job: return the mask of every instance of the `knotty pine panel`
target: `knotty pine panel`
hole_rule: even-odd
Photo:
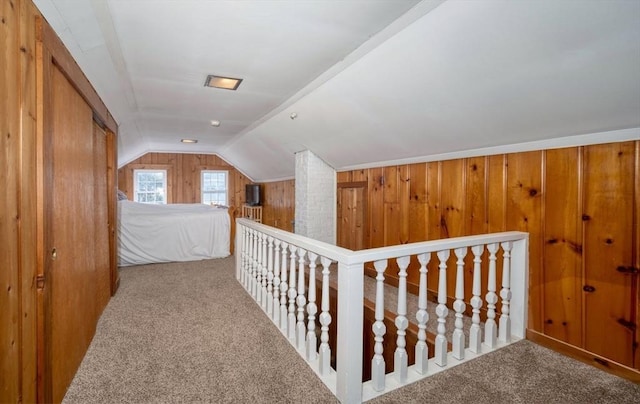
[[[0,239],[4,243],[0,253],[0,345],[0,402],[36,402],[36,326],[35,275],[37,266],[36,237],[36,140],[35,21],[36,11],[30,1],[15,0],[0,2],[0,14],[2,21],[0,28],[0,115],[0,147],[3,157],[0,164],[0,188],[3,192],[0,202]]]
[[[632,276],[618,271],[619,266],[628,267],[632,266],[633,253],[634,181],[635,146],[632,141],[613,145],[597,145],[585,147],[584,154],[584,208],[582,217],[584,229],[584,267],[585,299],[584,308],[587,319],[585,326],[585,349],[629,366],[633,366],[633,343],[634,339],[632,309]]]
[[[37,105],[36,98],[36,17],[39,13],[31,1],[13,1],[20,13],[20,52],[16,59],[20,60],[21,66],[19,82],[21,87],[20,95],[21,125],[20,141],[21,145],[19,152],[21,164],[19,168],[21,181],[18,185],[20,189],[20,227],[19,288],[21,307],[20,317],[21,333],[19,343],[21,355],[20,367],[22,374],[18,383],[23,403],[36,402],[37,358],[37,308],[35,280],[38,266],[37,223],[37,176],[38,166],[36,158],[37,143],[36,130]]]
[[[529,264],[529,276],[530,282],[529,293],[530,297],[529,310],[529,326],[537,330],[541,328],[542,322],[541,301],[543,290],[541,265],[542,201],[542,151],[511,154],[507,155],[507,229],[523,231],[530,233],[529,251],[530,255]]]
[[[417,242],[427,240],[428,207],[427,198],[427,172],[425,164],[413,164],[409,165],[409,205],[408,209],[409,237],[409,242]]]
[[[488,168],[487,161],[488,157],[475,157],[466,160],[465,206],[466,235],[484,234],[488,233],[488,229],[487,180]],[[472,296],[474,256],[470,248],[465,258],[465,296]],[[482,256],[483,260],[482,274],[483,278],[483,285],[486,285],[487,271],[488,266],[486,264],[487,253]],[[486,293],[486,288],[482,287],[482,294]]]
[[[18,219],[20,214],[17,196],[18,196],[20,143],[20,107],[21,103],[19,81],[21,70],[21,60],[19,56],[20,34],[20,13],[9,1],[3,1],[0,5],[0,13],[2,20],[0,27],[0,65],[4,67],[0,71],[0,147],[3,157],[0,161],[0,187],[3,191],[0,197],[0,211],[2,215],[0,222],[0,237],[3,243],[0,253],[0,309],[0,382],[0,402],[18,402],[20,395],[21,366],[20,309],[20,271],[19,260]]]
[[[467,159],[466,170],[465,209],[465,215],[467,222],[466,233],[469,235],[484,234],[488,232],[488,221],[487,212],[488,208],[487,201],[488,196],[487,193],[487,157],[476,157]]]
[[[640,271],[640,141],[635,141],[635,152],[634,175],[635,181],[634,200],[633,204],[634,208],[634,218],[633,227],[634,225],[633,243],[634,247],[632,251],[634,267]],[[640,324],[640,275],[637,275],[635,284],[636,291],[635,296],[635,305],[633,307],[635,311],[635,321],[636,327],[634,347],[635,346],[634,368],[640,370],[640,331],[637,329]]]
[[[487,188],[487,228],[489,233],[502,232],[507,230],[506,217],[507,211],[506,207],[507,183],[507,159],[506,155],[495,155],[488,156]]]
[[[384,232],[384,197],[383,190],[385,181],[383,168],[373,168],[369,170],[368,193],[369,205],[368,213],[369,233],[368,248],[384,246],[385,235]]]
[[[458,237],[467,234],[466,224],[465,209],[466,173],[466,160],[462,159],[451,160],[443,161],[441,165],[441,183],[440,192],[441,214],[440,220],[441,226],[440,238]],[[447,289],[448,296],[455,296],[455,279],[457,258],[452,250],[448,262],[450,282],[448,282]]]
[[[336,175],[336,179],[337,183],[341,183],[352,182],[352,172],[350,171],[344,171],[342,172],[337,172]]]
[[[351,181],[356,182],[360,182],[369,180],[368,179],[368,170],[364,169],[359,169],[361,170],[353,170],[351,173]]]
[[[427,236],[426,240],[440,239],[441,225],[441,162],[431,162],[426,164],[427,170],[427,209],[428,213],[427,222]],[[439,262],[435,254],[432,255],[428,265],[428,283],[433,290],[437,290],[438,274],[437,276]]]
[[[543,195],[545,208],[544,225],[543,264],[544,271],[543,280],[545,291],[543,298],[543,326],[544,334],[583,348],[582,331],[582,260],[581,191],[580,174],[582,170],[582,148],[574,147],[545,151],[545,189]]]

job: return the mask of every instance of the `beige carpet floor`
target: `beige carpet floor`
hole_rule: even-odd
[[[121,286],[101,317],[95,337],[65,397],[64,403],[333,403],[337,400],[308,367],[281,334],[236,281],[233,258],[208,261],[146,265],[121,269]],[[373,400],[380,403],[640,403],[640,386],[563,356],[527,341],[523,341]]]

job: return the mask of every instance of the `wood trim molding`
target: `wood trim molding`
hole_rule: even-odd
[[[355,182],[338,182],[337,184],[337,188],[367,188],[368,186],[368,182],[366,181],[359,181]]]
[[[620,364],[611,360],[574,346],[568,344],[564,342],[527,328],[526,339],[557,352],[612,374],[629,380],[635,383],[640,383],[640,370],[634,369]]]

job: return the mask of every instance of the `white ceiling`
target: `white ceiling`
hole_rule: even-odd
[[[119,124],[119,165],[150,151],[217,153],[258,182],[294,176],[294,152],[309,149],[337,169],[378,165],[395,161],[416,161],[475,153],[495,146],[590,136],[592,141],[617,137],[640,138],[640,0],[480,0],[476,1],[440,0],[246,0],[242,1],[34,0],[38,7],[69,49]],[[203,84],[207,73],[244,78],[237,92],[207,88]],[[182,137],[199,139],[196,145],[180,144]],[[209,125],[213,119],[222,121],[218,128]]]

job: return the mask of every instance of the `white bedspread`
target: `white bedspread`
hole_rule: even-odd
[[[230,254],[230,221],[227,209],[218,208],[202,204],[173,204],[161,205],[145,204],[124,200],[118,202],[118,266],[126,266],[162,262],[187,261],[225,257]]]

